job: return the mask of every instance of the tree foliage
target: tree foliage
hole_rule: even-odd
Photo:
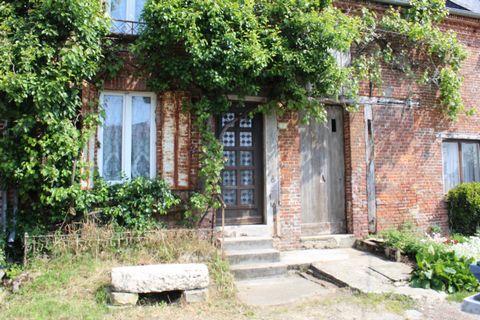
[[[227,111],[232,106],[226,95],[232,93],[242,96],[259,95],[267,98],[267,102],[259,106],[256,111],[270,112],[299,111],[308,119],[324,120],[325,114],[320,98],[346,98],[354,101],[358,98],[362,81],[382,82],[382,71],[385,67],[400,71],[411,79],[417,79],[420,84],[436,85],[440,89],[441,102],[447,115],[453,118],[464,109],[460,91],[462,80],[458,72],[467,55],[453,32],[445,32],[438,27],[448,13],[443,0],[411,0],[408,8],[391,8],[380,15],[366,8],[348,14],[333,5],[331,0],[151,0],[146,5],[143,16],[145,24],[133,49],[142,68],[150,75],[149,84],[154,90],[188,90],[196,97],[190,109],[202,122],[197,121],[203,133],[211,129],[207,117]],[[216,141],[207,137],[202,141],[205,148],[201,161],[202,168],[214,168],[204,175],[206,199],[196,195],[194,207],[211,206],[208,199],[220,189],[218,176],[222,168],[221,148],[215,146]],[[337,60],[337,55],[351,53],[351,64],[342,65]]]
[[[0,182],[3,187],[17,189],[24,212],[28,213],[27,221],[32,224],[47,225],[57,222],[65,210],[65,205],[80,187],[77,174],[82,164],[77,163],[91,131],[98,123],[98,116],[81,113],[82,103],[81,98],[82,82],[93,80],[99,71],[104,55],[102,41],[108,33],[108,21],[103,14],[100,1],[94,0],[66,0],[60,1],[38,0],[21,0],[17,1],[0,1],[0,118],[7,126],[0,138]]]
[[[209,116],[227,111],[231,106],[226,94],[265,96],[268,101],[250,112],[299,111],[311,119],[322,120],[326,116],[320,98],[338,98],[357,99],[362,81],[382,82],[382,69],[389,67],[439,88],[442,105],[447,115],[453,118],[464,109],[460,93],[462,80],[459,71],[466,54],[453,33],[440,30],[439,24],[447,14],[444,0],[411,0],[409,8],[390,9],[380,15],[365,8],[347,13],[334,6],[331,0],[148,0],[144,12],[142,30],[132,49],[143,71],[149,75],[150,90],[157,91],[181,89],[192,92],[194,99],[189,107],[202,134],[201,175],[204,179],[203,193],[191,197],[191,209],[219,206],[212,197],[219,192],[220,172],[223,165],[222,150],[210,126]],[[82,102],[80,97],[83,81],[95,83],[104,70],[116,69],[116,65],[110,63],[108,32],[108,21],[99,0],[28,0],[12,1],[0,0],[0,119],[7,121],[7,127],[0,139],[0,183],[5,187],[18,189],[24,210],[32,223],[55,224],[63,214],[70,212],[81,191],[79,181],[82,164],[79,158],[93,129],[99,122],[98,114],[81,112]],[[351,53],[350,65],[339,65],[336,56]]]

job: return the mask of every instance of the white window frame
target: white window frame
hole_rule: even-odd
[[[480,148],[480,141],[475,139],[476,140],[468,139],[444,139],[441,144],[442,152],[442,178],[443,190],[446,195],[451,189],[447,189],[445,178],[446,178],[445,173],[445,163],[444,161],[447,156],[444,151],[443,146],[446,143],[453,143],[457,144],[457,148],[456,155],[458,160],[459,166],[458,176],[459,184],[465,183],[463,175],[463,161],[461,152],[462,148],[462,144],[477,144]],[[453,186],[452,189],[457,185]],[[479,180],[474,182],[479,182]]]
[[[99,103],[103,105],[105,95],[123,96],[122,141],[122,149],[121,166],[123,179],[119,180],[107,181],[112,184],[121,183],[131,179],[132,132],[131,128],[132,124],[132,97],[151,97],[151,108],[150,113],[151,117],[150,134],[150,169],[149,178],[153,180],[156,176],[156,103],[156,97],[155,93],[149,92],[127,91],[129,92],[117,91],[101,91]],[[100,146],[97,151],[97,165],[100,176],[103,176],[103,123],[99,126],[98,133],[98,139]]]
[[[136,22],[140,22],[135,20],[135,9],[136,0],[125,0],[126,2],[126,9],[125,20],[127,21]],[[111,0],[107,0],[106,5],[107,3],[107,8],[108,16],[114,19],[111,14]]]

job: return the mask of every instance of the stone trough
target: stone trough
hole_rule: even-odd
[[[465,298],[463,302],[461,307],[462,311],[474,314],[476,314],[480,315],[480,294],[477,294],[472,296]],[[480,281],[480,266],[477,264],[473,264],[471,265],[470,266],[470,270],[475,277]]]
[[[131,266],[113,268],[111,274],[111,282],[112,286],[111,301],[113,305],[135,305],[139,298],[139,294],[145,294],[160,293],[176,291],[181,291],[183,300],[188,303],[205,302],[208,298],[208,292],[209,278],[208,269],[205,264],[161,264],[159,265]]]

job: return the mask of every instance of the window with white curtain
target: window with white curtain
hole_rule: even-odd
[[[480,181],[480,146],[478,142],[468,141],[445,141],[443,144],[443,160],[444,182],[444,191],[447,192],[460,183],[473,182]]]
[[[111,30],[113,33],[128,34],[137,34],[138,32],[139,22],[141,22],[141,15],[146,2],[146,0],[108,0],[108,10],[109,14],[113,21],[112,22]]]
[[[122,180],[141,176],[149,178],[155,178],[155,95],[151,93],[144,93],[130,92],[126,93],[114,92],[103,92],[100,98],[105,117],[99,131],[100,148],[97,155],[99,172],[104,179],[110,182],[121,182]]]

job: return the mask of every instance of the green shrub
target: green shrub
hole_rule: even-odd
[[[385,240],[385,244],[390,247],[402,250],[406,254],[413,258],[416,254],[425,244],[421,242],[420,238],[411,230],[403,230],[392,229],[383,232],[379,235]]]
[[[444,249],[440,247],[435,248],[430,245],[427,249],[423,248],[417,253],[416,257],[417,269],[412,273],[411,286],[415,287],[445,291],[451,294],[461,291],[467,291],[472,292],[477,290],[479,286],[478,281],[469,270],[469,265],[473,263],[473,259],[458,257],[455,252]]]
[[[76,195],[74,207],[77,214],[81,217],[93,213],[99,220],[105,224],[113,223],[118,226],[137,231],[143,231],[161,226],[157,217],[167,214],[168,210],[174,206],[180,204],[180,199],[173,193],[165,182],[159,178],[151,180],[142,177],[138,177],[119,184],[110,185],[101,178],[96,178],[93,189],[89,190],[85,190]]]
[[[449,213],[450,217],[450,227],[452,232],[467,235],[474,235],[480,225],[480,183],[472,182],[474,183],[467,183],[461,184],[450,190],[447,196],[447,199],[450,205],[450,209]]]
[[[104,194],[104,189],[108,188],[108,195],[106,200],[99,208],[103,218],[115,222],[119,225],[127,228],[140,231],[154,228],[159,226],[158,216],[166,214],[170,208],[180,203],[180,199],[174,195],[165,182],[161,179],[150,180],[142,177],[138,177],[121,184],[107,186],[104,182],[96,184],[98,185],[92,190],[98,194]]]
[[[414,231],[413,226],[408,225],[404,225],[397,229],[392,229],[381,232],[380,236],[384,239],[386,246],[402,250],[406,254],[411,258],[415,258],[416,254],[420,251],[426,249],[430,246],[440,250],[444,247],[444,243],[439,243],[432,240],[424,237],[418,232]]]

